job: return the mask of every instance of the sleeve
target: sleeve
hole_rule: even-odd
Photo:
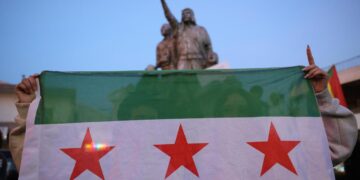
[[[340,105],[338,100],[331,97],[327,89],[317,94],[316,95],[325,128],[331,154],[331,158],[334,166],[346,160],[351,154],[356,143],[357,137],[357,123],[354,115],[351,111],[344,107]]]
[[[211,40],[209,35],[207,31],[204,27],[200,27],[202,34],[201,32],[201,37],[203,45],[207,52],[211,52],[213,51],[212,46]]]
[[[15,128],[11,130],[9,140],[9,148],[17,170],[19,170],[21,161],[23,148],[25,135],[26,127],[26,118],[30,104],[28,103],[16,103],[18,114],[15,118],[16,127]]]

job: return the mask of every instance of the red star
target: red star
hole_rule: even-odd
[[[65,148],[60,150],[62,151],[76,161],[75,166],[73,170],[70,178],[71,180],[76,178],[77,177],[86,170],[90,171],[99,177],[103,179],[104,179],[104,177],[99,161],[102,157],[114,148],[114,146],[96,145],[93,143],[89,128],[88,128],[85,136],[83,140],[81,148]]]
[[[190,144],[188,143],[186,138],[181,123],[180,125],[176,139],[175,144],[169,144],[153,145],[156,147],[169,156],[170,156],[170,160],[166,174],[165,179],[169,176],[180,167],[183,166],[193,173],[195,175],[199,178],[199,176],[195,163],[193,159],[193,156],[197,153],[209,143],[196,143]]]
[[[300,142],[301,141],[281,141],[273,124],[271,123],[269,134],[268,141],[258,142],[249,142],[247,143],[265,155],[263,163],[261,172],[261,176],[263,175],[277,163],[281,165],[285,168],[297,175],[297,173],[289,157],[288,153],[297,146]]]

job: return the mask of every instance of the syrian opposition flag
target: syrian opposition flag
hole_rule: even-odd
[[[26,136],[20,175],[20,179],[51,180],[62,179],[113,179],[117,180],[162,179],[204,179],[208,180],[251,179],[334,179],[328,144],[323,124],[311,86],[303,77],[302,67],[290,67],[288,68],[229,70],[129,72],[43,72],[40,77],[41,93],[31,106],[28,116]]]

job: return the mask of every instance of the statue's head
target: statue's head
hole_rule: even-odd
[[[196,23],[195,16],[193,10],[189,8],[185,8],[182,12],[182,22],[186,24],[192,24],[196,25]]]
[[[161,28],[161,34],[165,37],[170,36],[172,32],[171,26],[168,24],[163,24]]]

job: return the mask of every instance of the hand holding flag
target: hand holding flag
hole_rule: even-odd
[[[40,76],[37,74],[33,74],[35,75],[30,76],[27,78],[25,78],[16,86],[15,91],[19,103],[31,103],[35,98],[35,91],[37,90],[37,86],[36,79]]]
[[[306,67],[302,70],[307,74],[303,77],[310,80],[313,87],[316,93],[318,93],[326,89],[327,85],[328,76],[327,73],[326,73],[315,64],[313,56],[309,44],[307,47],[307,59],[308,57],[309,66]]]

